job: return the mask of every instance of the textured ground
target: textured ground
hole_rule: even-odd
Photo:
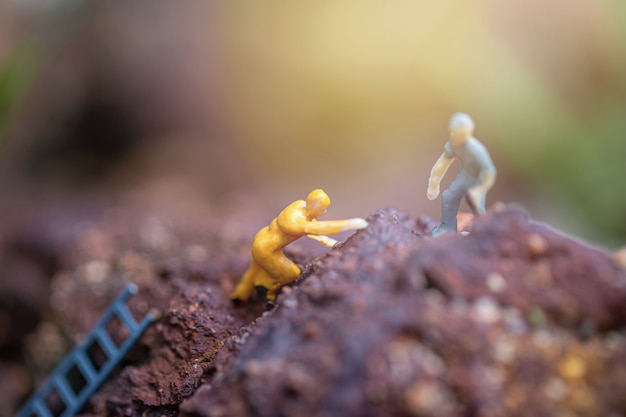
[[[43,340],[57,340],[59,352],[83,334],[126,282],[137,282],[141,292],[129,302],[138,316],[152,309],[160,314],[159,321],[148,330],[123,366],[93,399],[86,413],[95,415],[280,416],[578,416],[626,414],[626,274],[623,259],[565,236],[549,227],[531,221],[521,209],[506,206],[472,222],[466,218],[471,234],[451,234],[435,239],[424,235],[435,224],[427,218],[414,219],[394,209],[379,210],[368,217],[369,225],[315,260],[296,244],[287,253],[305,269],[297,283],[284,289],[273,307],[259,301],[235,308],[227,297],[247,265],[250,240],[221,232],[186,244],[174,228],[168,229],[156,222],[138,239],[127,239],[122,231],[112,239],[110,226],[92,228],[89,240],[107,254],[94,261],[94,253],[84,253],[75,267],[62,269],[50,283],[51,310],[24,341],[30,366],[5,362],[25,380],[37,370],[44,375],[46,352],[36,351]]]

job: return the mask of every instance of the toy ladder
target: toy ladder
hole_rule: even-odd
[[[70,417],[78,412],[112,372],[154,319],[151,314],[146,315],[141,323],[137,323],[124,302],[132,295],[138,291],[136,285],[130,284],[125,289],[109,307],[83,343],[77,347],[63,359],[51,375],[18,412],[17,417]],[[107,330],[107,325],[115,318],[128,329],[128,337],[118,345],[112,339]]]

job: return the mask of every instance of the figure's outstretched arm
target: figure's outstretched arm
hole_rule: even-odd
[[[333,234],[349,230],[356,230],[366,228],[368,225],[367,221],[361,218],[351,218],[353,219],[328,221],[311,221],[306,223],[304,227],[304,231],[306,234],[317,235]]]
[[[439,158],[436,162],[431,170],[428,187],[427,193],[427,197],[429,200],[433,200],[439,196],[440,190],[440,183],[449,168],[454,161],[454,157],[450,157],[445,151]]]
[[[307,237],[313,240],[315,240],[323,244],[328,247],[333,247],[338,241],[334,239],[324,235],[307,235]]]

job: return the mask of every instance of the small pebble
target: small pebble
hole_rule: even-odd
[[[504,339],[505,340],[499,340],[493,343],[493,354],[495,358],[498,362],[505,363],[510,363],[515,357],[516,349],[514,344],[512,341]]]
[[[283,303],[283,305],[287,308],[296,308],[298,305],[298,301],[294,298],[287,298]]]
[[[84,265],[84,272],[86,281],[91,284],[100,283],[108,277],[110,272],[110,268],[109,264],[103,261],[95,260],[91,261]]]
[[[626,270],[626,246],[618,250],[613,253],[613,258],[615,262],[621,269]]]
[[[587,371],[587,367],[585,363],[582,358],[573,355],[569,355],[560,362],[558,366],[559,371],[565,380],[572,381],[578,381],[582,380],[585,375]]]
[[[499,307],[495,300],[489,297],[481,297],[474,302],[473,309],[474,316],[477,321],[489,324],[493,323],[499,319],[501,315]]]
[[[505,289],[507,284],[506,281],[502,275],[496,272],[492,272],[487,276],[486,280],[486,284],[490,290],[497,293],[501,292]]]
[[[556,377],[549,380],[549,381],[544,388],[544,392],[547,397],[555,401],[559,401],[564,400],[568,393],[568,387],[562,379]]]
[[[540,235],[536,233],[531,233],[528,237],[527,243],[528,253],[533,257],[537,257],[542,255],[546,253],[548,249],[548,243],[545,238]]]
[[[447,388],[438,382],[432,381],[418,381],[410,387],[405,393],[405,399],[410,415],[419,416],[433,416],[451,413],[454,406],[453,396]]]

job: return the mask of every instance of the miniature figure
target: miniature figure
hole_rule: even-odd
[[[432,232],[432,236],[439,236],[450,231],[457,232],[457,214],[462,198],[466,197],[473,211],[479,215],[484,214],[486,194],[493,185],[496,177],[496,169],[488,152],[482,143],[473,137],[474,123],[471,117],[464,113],[455,113],[450,120],[449,126],[450,134],[450,140],[445,144],[444,151],[431,170],[427,194],[428,200],[434,200],[440,193],[440,182],[456,157],[462,164],[456,177],[447,189],[443,192],[441,218],[439,226]]]
[[[369,225],[363,218],[354,218],[346,220],[326,221],[315,220],[325,213],[330,204],[330,198],[322,189],[316,189],[307,196],[306,200],[297,200],[284,209],[270,224],[259,231],[255,236],[252,248],[252,263],[231,295],[232,301],[247,301],[256,287],[260,286],[267,290],[266,298],[271,301],[275,300],[277,292],[282,286],[292,282],[300,275],[301,271],[297,265],[286,257],[282,251],[284,247],[305,235],[310,238],[319,241],[327,246],[333,246],[337,241],[324,235],[338,233],[342,231],[362,229]]]

